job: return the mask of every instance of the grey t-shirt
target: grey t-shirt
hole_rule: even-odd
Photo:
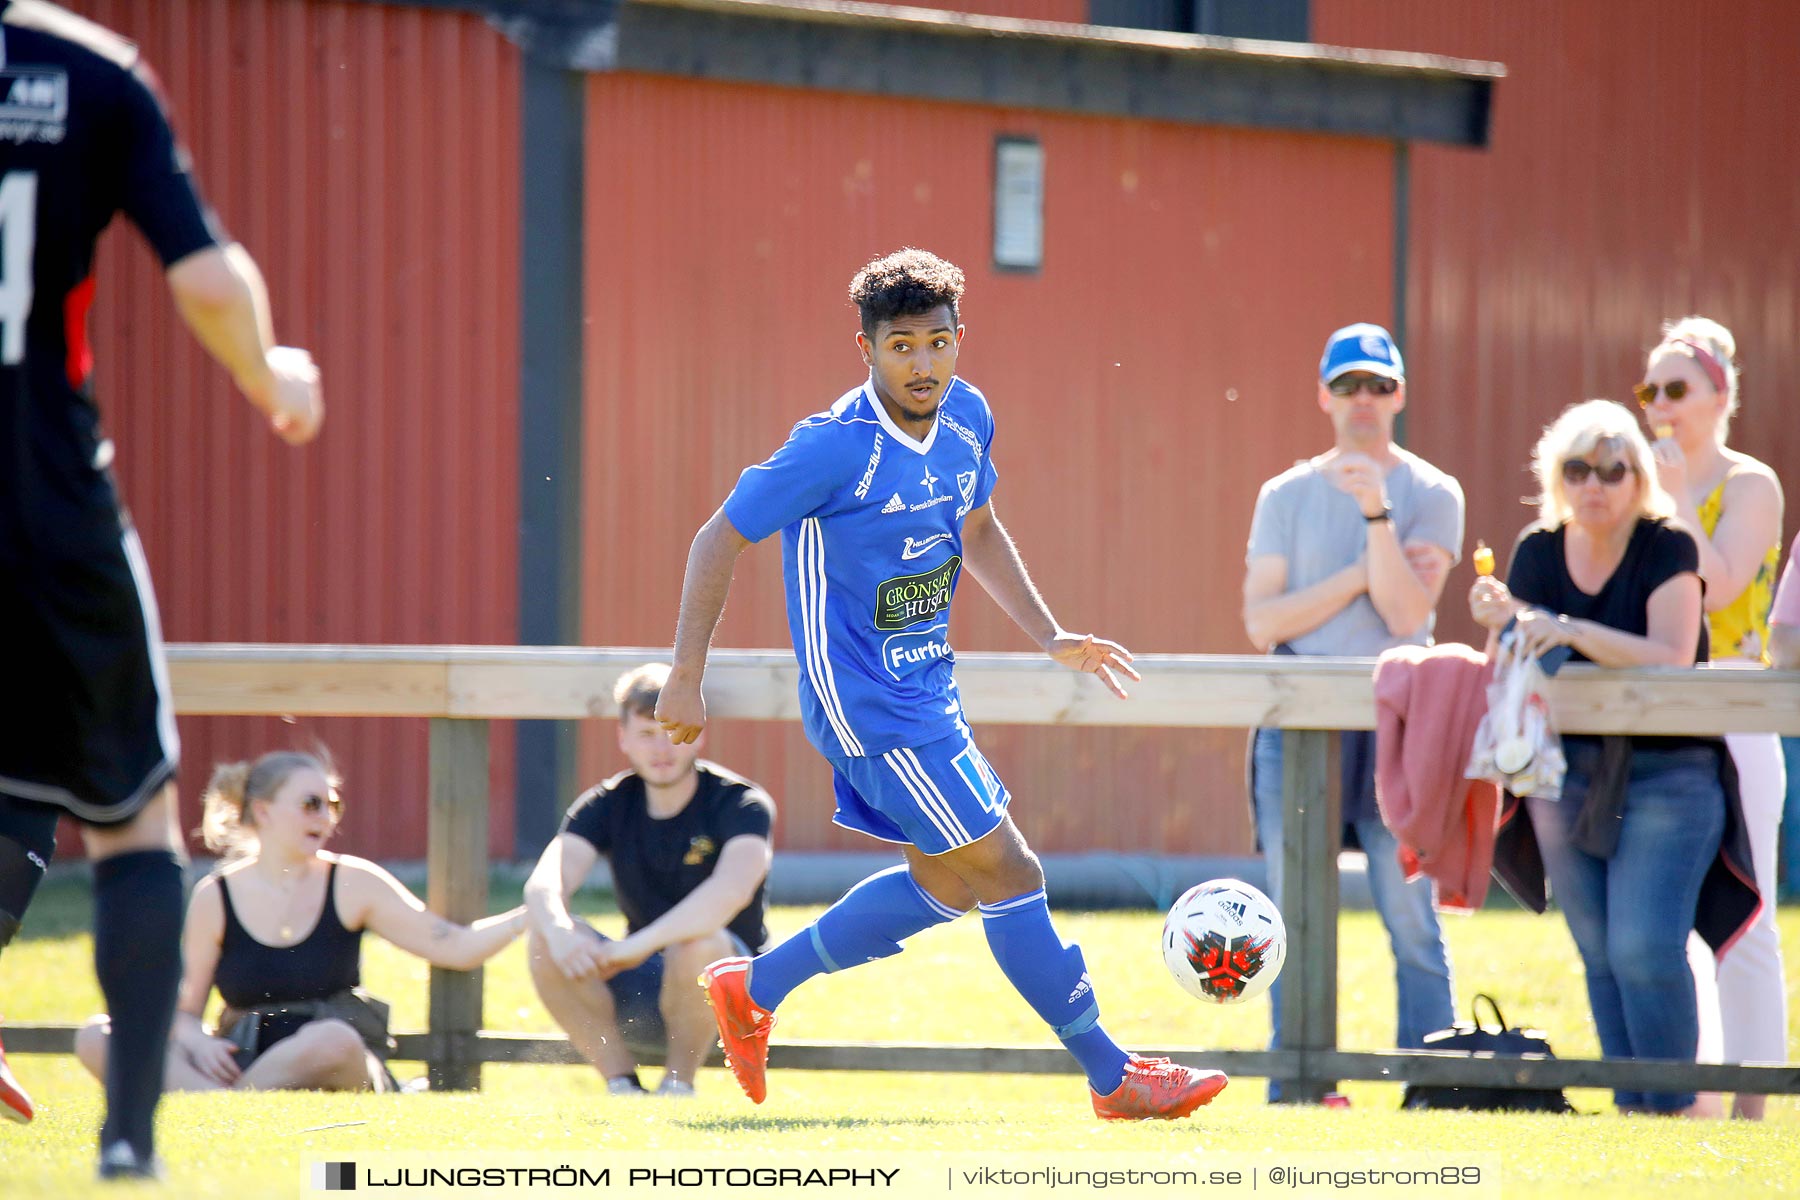
[[[1334,485],[1309,459],[1264,483],[1255,506],[1246,560],[1279,555],[1287,561],[1286,591],[1306,589],[1365,555],[1368,526],[1354,498]],[[1455,562],[1460,558],[1464,518],[1464,498],[1457,480],[1416,456],[1400,451],[1400,462],[1384,478],[1400,544],[1421,542],[1444,548]],[[1287,642],[1294,652],[1307,655],[1374,656],[1397,645],[1429,645],[1436,614],[1409,636],[1392,636],[1366,591],[1320,626]]]

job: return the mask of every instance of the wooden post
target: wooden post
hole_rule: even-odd
[[[1337,924],[1339,893],[1337,859],[1341,843],[1340,735],[1332,731],[1287,729],[1283,731],[1283,914],[1290,941],[1282,998],[1283,1049],[1299,1052],[1299,1077],[1283,1083],[1283,1103],[1317,1103],[1337,1082],[1317,1077],[1310,1063],[1314,1054],[1337,1049]]]
[[[428,908],[444,918],[466,924],[486,915],[488,897],[489,727],[488,721],[433,717],[430,722],[428,864]],[[481,968],[465,972],[432,967],[430,974],[429,1025],[432,1049],[427,1062],[431,1090],[479,1090],[481,1065],[475,1054],[475,1036],[483,1024],[483,978]]]

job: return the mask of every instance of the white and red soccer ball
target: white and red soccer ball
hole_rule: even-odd
[[[1237,879],[1215,879],[1191,888],[1172,905],[1163,928],[1163,957],[1172,976],[1182,988],[1199,999],[1224,1004],[1239,1004],[1262,994],[1271,986],[1285,962],[1287,938],[1282,917],[1273,902],[1258,889]]]

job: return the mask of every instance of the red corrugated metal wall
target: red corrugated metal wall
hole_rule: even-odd
[[[1506,546],[1530,515],[1516,500],[1531,490],[1524,469],[1536,432],[1568,402],[1594,395],[1626,400],[1663,319],[1699,311],[1733,328],[1746,373],[1733,443],[1771,463],[1793,488],[1800,477],[1800,427],[1791,405],[1800,392],[1800,173],[1794,169],[1795,114],[1800,114],[1800,77],[1793,68],[1800,37],[1800,7],[1789,0],[1720,0],[1701,7],[1682,0],[1497,0],[1449,5],[1435,0],[1314,0],[1315,40],[1326,43],[1438,53],[1505,62],[1510,73],[1497,89],[1493,145],[1486,154],[1423,146],[1414,149],[1408,353],[1413,447],[1462,478],[1471,506],[1470,533]],[[1461,598],[1471,577],[1466,567],[1451,579],[1440,629],[1463,638],[1473,632]],[[1789,501],[1788,532],[1800,523],[1800,506]]]
[[[169,640],[403,643],[516,642],[519,126],[517,50],[476,16],[354,3],[75,0],[71,6],[137,40],[156,69],[212,204],[269,277],[278,338],[311,349],[323,367],[328,415],[320,440],[301,452],[279,443],[181,327],[152,256],[134,234],[108,233],[99,258],[100,298],[94,311],[98,396],[119,449],[118,471],[147,548]],[[348,778],[344,848],[390,858],[425,853],[426,725],[419,721],[277,721],[184,719],[184,819],[194,825],[200,788],[213,761],[317,739],[330,747]],[[510,854],[513,780],[510,728],[497,727],[491,848]]]
[[[1314,403],[1318,347],[1335,325],[1391,313],[1392,148],[1385,144],[619,75],[589,80],[584,640],[597,644],[669,644],[688,541],[746,465],[767,456],[797,418],[823,407],[862,377],[845,286],[866,259],[908,243],[937,249],[969,274],[962,372],[989,393],[998,418],[996,511],[1007,521],[1059,618],[1149,652],[1247,651],[1237,616],[1243,547],[1257,484],[1323,444],[1329,429]],[[990,727],[983,744],[1016,795],[1020,822],[1041,850],[1243,851],[1248,846],[1239,734]],[[740,722],[713,731],[712,754],[768,784],[785,804],[777,841],[785,849],[866,848],[872,844],[829,827],[829,777],[796,728]],[[1038,136],[1047,152],[1045,269],[1035,276],[991,270],[992,143],[999,133]],[[717,643],[726,646],[786,646],[777,543],[774,538],[745,554]],[[974,584],[958,603],[955,643],[965,651],[1031,648]],[[584,743],[583,772],[593,778],[617,766],[609,732],[596,725]]]

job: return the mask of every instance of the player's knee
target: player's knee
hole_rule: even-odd
[[[1033,851],[1020,841],[1004,863],[1004,869],[1010,886],[1016,889],[1018,894],[1043,888],[1045,881],[1041,863]]]
[[[1044,878],[1040,861],[1022,838],[999,838],[992,850],[979,864],[976,872],[962,877],[977,898],[990,903],[1035,891],[1044,887]]]
[[[1006,819],[1000,828],[1001,837],[998,839],[1006,862],[1041,872],[1038,858],[1022,834],[1010,819]]]
[[[1009,817],[1003,817],[999,825],[989,834],[974,843],[986,851],[985,857],[997,866],[1015,869],[1037,869],[1038,860],[1021,832]]]

